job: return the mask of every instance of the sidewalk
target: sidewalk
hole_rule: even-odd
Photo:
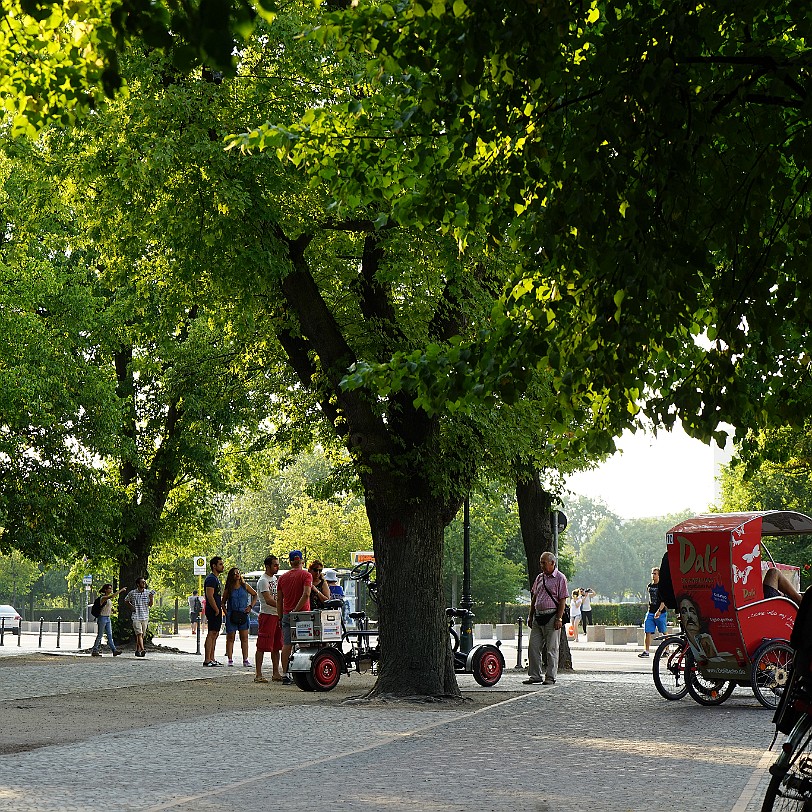
[[[488,693],[498,701],[488,707],[395,703],[384,705],[341,704],[344,684],[361,693],[371,682],[369,675],[343,677],[338,690],[325,694],[305,694],[296,689],[252,684],[250,668],[202,669],[198,656],[152,652],[142,661],[131,656],[94,658],[65,651],[44,661],[0,660],[0,743],[38,707],[52,703],[63,742],[0,755],[0,810],[59,812],[130,811],[222,812],[279,806],[288,812],[332,808],[371,812],[413,810],[436,812],[552,812],[590,808],[600,812],[758,812],[767,783],[765,751],[772,737],[771,717],[744,688],[719,708],[703,708],[689,699],[668,703],[656,693],[650,675],[651,661],[637,658],[638,649],[582,643],[572,647],[576,673],[562,674],[555,687],[525,686],[506,649],[507,670],[495,689],[481,689],[468,674],[458,678],[466,695]],[[161,714],[161,694],[178,683],[188,684],[192,706],[173,718]],[[108,727],[114,702],[128,716],[129,726],[98,739]],[[63,704],[75,705],[83,723],[93,713],[92,734],[70,731],[80,723],[64,715]],[[194,652],[195,639],[181,636],[160,641]]]

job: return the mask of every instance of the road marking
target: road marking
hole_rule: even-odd
[[[738,799],[732,808],[730,812],[746,812],[748,805],[755,795],[759,785],[764,777],[764,773],[772,762],[776,759],[778,754],[769,750],[764,753]]]
[[[303,770],[309,767],[321,765],[337,760],[361,754],[451,723],[470,718],[495,708],[499,708],[516,701],[524,699],[534,694],[523,694],[468,712],[463,712],[452,720],[446,719],[436,721],[403,733],[390,734],[371,744],[305,762],[299,762],[291,766],[268,772],[228,784],[210,788],[198,794],[177,798],[159,805],[149,807],[145,812],[158,812],[202,800],[262,781],[291,773],[301,776]]]

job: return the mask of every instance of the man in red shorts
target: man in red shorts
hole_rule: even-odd
[[[291,569],[278,578],[277,587],[277,604],[282,607],[282,616],[281,625],[283,641],[281,656],[281,667],[284,675],[282,681],[283,685],[293,685],[293,679],[288,673],[288,667],[292,651],[290,613],[296,611],[310,611],[309,597],[312,584],[312,574],[303,567],[302,553],[298,550],[292,550],[289,555]]]
[[[261,683],[268,683],[267,679],[262,672],[263,661],[265,652],[270,652],[273,666],[272,681],[282,682],[282,675],[280,671],[280,655],[283,644],[279,617],[277,607],[277,573],[279,569],[278,557],[269,554],[264,561],[265,573],[258,579],[257,588],[259,604],[259,619],[255,661],[256,674],[254,682]]]

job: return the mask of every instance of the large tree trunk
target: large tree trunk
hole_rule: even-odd
[[[379,677],[369,697],[394,696],[460,696],[450,648],[441,578],[444,520],[442,508],[430,499],[407,506],[402,503],[381,504],[378,500],[368,499],[367,508],[373,536],[376,559],[376,575],[380,598],[379,610],[381,661]]]
[[[521,532],[527,558],[528,576],[528,583],[531,587],[540,570],[539,560],[542,552],[553,552],[553,535],[551,518],[552,506],[552,495],[542,489],[538,470],[531,467],[520,467],[516,483],[516,493]],[[561,630],[561,637],[559,651],[559,669],[566,671],[573,669],[571,652],[569,648],[565,624]]]

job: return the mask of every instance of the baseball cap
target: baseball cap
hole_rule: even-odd
[[[289,559],[291,562],[295,559],[303,559],[303,553],[299,550],[292,550],[289,554]]]
[[[332,581],[337,581],[338,579],[336,571],[333,569],[326,569],[323,574],[325,580],[329,582]]]

